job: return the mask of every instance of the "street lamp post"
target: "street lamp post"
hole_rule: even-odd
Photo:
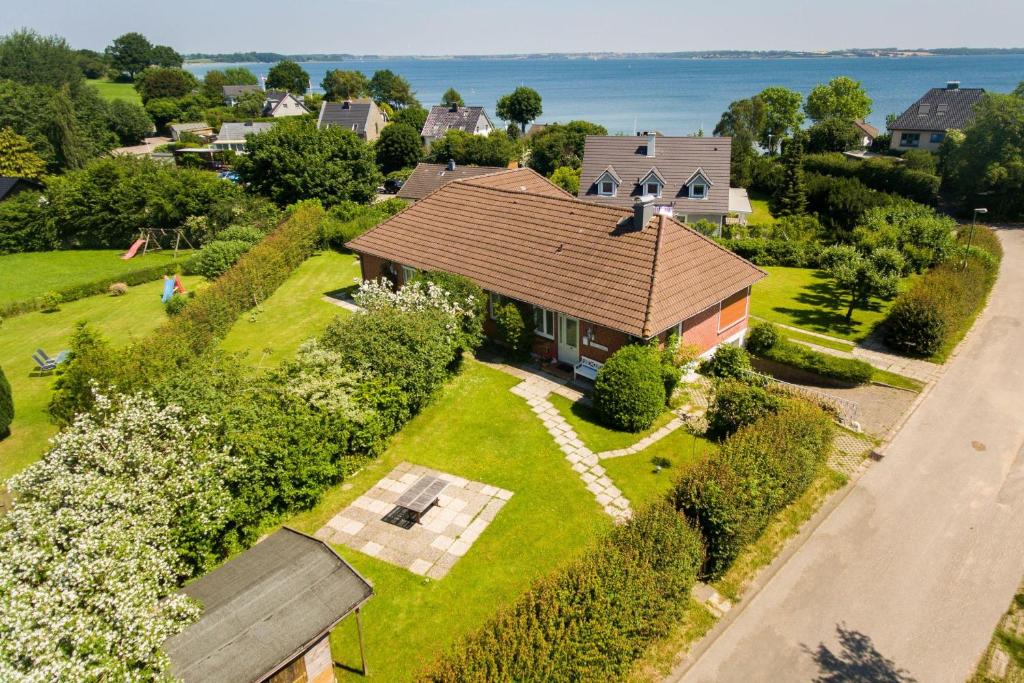
[[[962,268],[965,270],[970,247],[972,243],[978,215],[983,215],[988,213],[987,208],[975,208],[973,211],[971,228],[969,232],[968,240],[964,256]]]

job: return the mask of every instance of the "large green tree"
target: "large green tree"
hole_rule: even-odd
[[[198,81],[190,72],[177,68],[150,66],[139,73],[135,80],[135,88],[139,93],[144,103],[152,99],[163,98],[178,98],[190,94],[198,85]]]
[[[422,154],[422,141],[419,131],[406,124],[398,123],[392,123],[384,128],[375,144],[375,152],[378,165],[385,174],[413,166],[418,162]]]
[[[105,55],[95,51],[86,49],[77,49],[75,53],[79,68],[86,79],[99,79],[105,77],[109,74],[111,67],[109,59]]]
[[[866,254],[851,245],[834,245],[823,250],[821,258],[822,269],[832,280],[836,289],[849,297],[845,319],[849,324],[856,309],[863,309],[869,304],[872,297],[890,298],[896,294],[905,263],[903,257],[896,249],[889,247],[879,247]]]
[[[309,85],[309,75],[297,62],[290,60],[282,60],[269,69],[265,85],[268,90],[281,90],[300,95],[305,94]]]
[[[143,35],[137,32],[129,32],[118,37],[106,49],[106,53],[110,59],[113,67],[122,73],[127,73],[133,80],[136,75],[152,63],[152,54],[153,46]]]
[[[369,92],[375,101],[388,104],[396,110],[408,107],[420,105],[408,81],[401,76],[387,69],[375,71],[369,82]]]
[[[452,159],[459,164],[506,167],[518,154],[517,144],[503,131],[497,130],[486,136],[476,135],[460,130],[453,129],[446,132],[444,136],[431,143],[429,159],[433,162],[442,164]]]
[[[280,122],[269,131],[248,138],[246,153],[239,161],[237,169],[242,179],[253,190],[284,206],[303,199],[318,199],[329,207],[347,199],[362,203],[371,200],[383,178],[376,165],[371,148],[352,132],[335,127],[318,129],[314,121],[293,119]]]
[[[449,87],[442,96],[440,104],[447,106],[465,106],[465,103],[460,93],[452,87]]]
[[[411,106],[400,110],[395,113],[392,121],[396,123],[403,123],[412,127],[418,131],[422,130],[429,113],[426,109],[418,106]]]
[[[162,67],[169,68],[180,68],[184,61],[182,55],[177,52],[171,47],[163,45],[157,45],[152,48],[150,55],[151,64]]]
[[[800,93],[781,86],[770,86],[757,95],[764,104],[765,117],[758,136],[758,143],[770,153],[774,153],[784,137],[792,134],[800,128],[804,118],[801,108],[803,99]]]
[[[803,136],[799,134],[784,141],[782,148],[781,162],[783,167],[782,182],[772,199],[771,206],[772,213],[777,216],[801,215],[805,213],[807,205],[807,192],[804,180],[803,163],[803,155],[804,141]]]
[[[154,130],[154,124],[144,107],[132,102],[118,99],[108,103],[109,129],[118,136],[121,145],[136,145],[148,134]]]
[[[519,125],[524,133],[528,123],[538,118],[543,112],[541,95],[535,90],[524,86],[519,86],[511,93],[499,98],[496,108],[496,113],[499,118]]]
[[[0,79],[8,79],[26,85],[45,85],[58,88],[68,83],[76,93],[83,77],[78,57],[62,38],[55,36],[44,37],[34,31],[22,30],[13,32],[0,38]]]
[[[755,142],[759,140],[767,119],[766,105],[759,95],[744,99],[733,101],[722,115],[713,131],[714,135],[731,137],[731,184],[736,187],[748,187],[752,182],[756,153],[754,148]]]
[[[17,177],[32,179],[39,179],[44,175],[46,166],[42,158],[37,155],[28,140],[10,128],[1,128],[0,133],[0,176]]]
[[[529,139],[530,153],[528,165],[541,174],[549,177],[558,167],[580,168],[582,164],[586,135],[607,135],[607,131],[603,126],[585,121],[572,121],[565,124],[549,124]]]
[[[808,96],[804,108],[808,117],[817,122],[832,118],[836,118],[851,122],[868,116],[871,111],[872,101],[860,82],[845,76],[841,76],[831,79],[828,84],[820,84],[814,87]]]
[[[366,96],[369,92],[369,81],[363,73],[357,70],[328,70],[323,78],[321,86],[325,92],[325,98],[329,101],[337,101],[350,100]]]

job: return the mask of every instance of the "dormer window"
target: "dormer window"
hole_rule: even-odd
[[[686,182],[687,195],[690,199],[697,200],[703,200],[707,199],[710,186],[713,184],[704,173],[702,169],[698,168]]]
[[[694,182],[690,187],[690,194],[691,198],[696,199],[704,199],[706,196],[706,185],[702,182]]]
[[[662,189],[661,185],[656,181],[651,181],[646,183],[645,182],[644,194],[649,195],[656,197],[660,197]]]
[[[614,170],[609,166],[599,175],[595,182],[596,189],[599,196],[608,197],[616,197],[619,185],[621,184],[621,180]]]
[[[615,196],[616,190],[614,182],[610,180],[604,180],[599,183],[599,194],[603,196]]]
[[[651,196],[657,198],[661,197],[665,182],[659,171],[653,167],[640,181],[639,188],[642,195]]]

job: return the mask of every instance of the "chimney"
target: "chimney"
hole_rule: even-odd
[[[647,137],[646,156],[651,158],[655,157],[656,148],[655,150],[656,139],[655,141],[656,136],[652,133],[648,133]]]
[[[345,100],[342,104],[342,108],[348,110],[351,106],[351,101],[349,100]]]
[[[644,228],[654,215],[655,211],[655,198],[649,195],[644,195],[636,199],[633,206],[634,215],[633,218],[633,229],[639,231]]]
[[[454,113],[458,111],[458,105],[455,103],[451,103],[449,111]]]
[[[956,90],[960,88],[960,81],[948,81],[946,85],[946,90]]]
[[[450,171],[455,171],[456,169],[456,163],[454,159],[449,159],[448,163],[447,164],[447,170]]]

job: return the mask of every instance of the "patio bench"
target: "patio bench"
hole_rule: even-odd
[[[432,507],[438,503],[440,495],[449,484],[446,480],[430,475],[424,475],[415,482],[398,498],[395,505],[413,513],[415,517],[415,521],[419,522],[423,515]]]
[[[574,367],[574,381],[578,375],[595,382],[598,372],[604,364],[595,360],[585,357],[581,357],[580,361]]]

